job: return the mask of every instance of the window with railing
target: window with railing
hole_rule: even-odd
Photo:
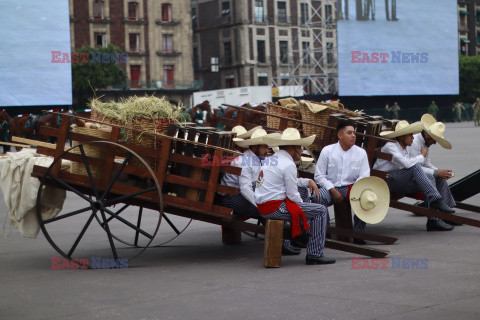
[[[287,13],[286,2],[284,1],[278,1],[277,4],[277,19],[278,23],[287,23]]]
[[[329,20],[331,23],[332,19],[332,5],[325,5],[325,19],[328,23]]]
[[[163,52],[166,53],[172,53],[173,51],[173,35],[171,34],[163,34],[162,36],[163,48]]]
[[[162,4],[161,8],[162,12],[162,21],[165,22],[170,22],[172,19],[172,15],[171,10],[172,12],[172,8],[171,4],[167,4]],[[192,9],[193,11],[193,8]]]
[[[199,60],[198,49],[199,48],[195,47],[193,49],[193,63],[194,71],[198,71],[199,69]]]
[[[225,42],[224,45],[224,61],[226,66],[231,65],[233,60],[232,57],[232,49],[231,42]]]
[[[279,41],[279,51],[280,63],[288,63],[288,41]]]
[[[265,41],[263,40],[257,40],[257,58],[258,62],[263,63],[267,62],[266,61],[265,43]]]
[[[301,24],[305,24],[308,22],[309,18],[309,10],[308,3],[301,3],[300,6],[300,22]]]
[[[224,16],[229,15],[230,13],[230,2],[226,1],[222,2],[222,12],[221,10],[222,16]]]
[[[164,65],[164,83],[163,87],[168,88],[173,88],[174,86],[174,66],[172,65]]]
[[[265,21],[264,14],[264,1],[262,0],[257,0],[255,1],[254,16],[255,22],[262,23]]]
[[[138,3],[136,2],[129,2],[128,5],[128,20],[135,21],[139,20],[138,19]]]
[[[309,54],[310,46],[310,42],[302,42],[302,60],[303,64],[310,64],[310,52]]]
[[[328,42],[326,43],[327,55],[327,64],[331,64],[334,63],[334,59],[333,44],[332,42]]]
[[[136,33],[130,33],[129,36],[129,46],[130,52],[139,52],[140,50],[140,34]]]
[[[100,46],[101,47],[107,47],[107,40],[106,33],[96,32],[95,34],[94,32],[95,45],[96,47]]]
[[[191,14],[192,24],[192,28],[195,29],[197,28],[197,21],[196,8],[191,8]]]
[[[104,18],[104,2],[99,0],[98,0],[93,3],[93,12],[94,20],[103,20]]]

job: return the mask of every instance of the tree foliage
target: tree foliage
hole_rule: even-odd
[[[472,102],[478,97],[480,97],[480,55],[475,56],[459,56],[459,65],[460,87],[460,100],[467,102]]]
[[[122,82],[126,79],[126,75],[119,63],[110,60],[99,62],[94,56],[106,53],[116,55],[106,55],[111,57],[121,55],[123,51],[118,47],[110,44],[106,47],[101,47],[93,48],[89,46],[86,46],[76,51],[78,54],[88,53],[87,63],[82,63],[82,57],[78,63],[72,63],[72,81],[74,98],[76,98],[78,106],[84,107],[87,100],[94,96],[94,90],[97,88],[103,88],[110,85],[114,85]]]

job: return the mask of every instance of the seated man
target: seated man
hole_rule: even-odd
[[[310,236],[307,246],[306,264],[331,264],[336,260],[325,257],[323,252],[327,225],[327,208],[320,204],[306,202],[308,198],[308,192],[304,192],[304,198],[301,197],[298,188],[299,186],[311,188],[318,196],[318,188],[313,180],[297,178],[297,170],[295,162],[301,160],[302,146],[307,146],[313,143],[315,135],[302,139],[297,129],[287,128],[279,138],[265,138],[265,142],[272,146],[279,146],[281,150],[275,153],[275,158],[263,165],[257,180],[255,192],[255,198],[259,211],[265,219],[291,221],[292,236],[295,237],[301,234],[303,230],[310,230]]]
[[[231,165],[241,167],[242,171],[240,176],[230,174],[226,174],[222,177],[221,184],[240,189],[237,195],[225,195],[219,203],[223,206],[234,209],[234,214],[245,217],[263,220],[265,219],[260,215],[255,201],[254,190],[255,183],[261,168],[261,163],[268,151],[268,145],[265,145],[264,138],[270,136],[279,136],[280,134],[276,133],[268,135],[264,129],[257,129],[251,135],[250,139],[233,138],[233,140],[237,146],[246,150],[244,153],[232,161]],[[287,255],[293,255],[300,254],[300,248],[292,246],[288,240],[284,240],[282,252]]]
[[[451,213],[453,210],[446,205],[433,183],[427,176],[421,166],[428,152],[421,146],[421,154],[414,157],[408,154],[407,147],[412,145],[414,139],[413,134],[423,131],[423,125],[419,122],[410,125],[407,121],[401,120],[396,126],[395,131],[390,131],[382,132],[381,135],[387,138],[395,138],[397,142],[388,142],[380,151],[392,154],[392,160],[389,161],[378,158],[372,169],[388,172],[388,177],[386,180],[391,192],[399,194],[403,196],[405,195],[422,191],[425,197],[427,206],[443,211]],[[428,231],[451,231],[453,227],[434,217],[429,217],[426,226]]]
[[[448,169],[439,169],[432,165],[430,158],[429,147],[437,143],[438,142],[444,149],[451,149],[452,147],[451,143],[443,137],[445,129],[445,125],[441,122],[437,122],[434,117],[429,114],[422,115],[421,121],[424,126],[424,130],[420,133],[414,135],[414,140],[411,146],[407,148],[410,156],[414,157],[420,154],[422,146],[426,150],[427,154],[424,161],[421,165],[427,176],[433,182],[446,204],[451,208],[457,206],[451,193],[446,180],[452,177],[452,171]],[[453,221],[443,220],[449,224],[454,225],[461,225],[461,224]]]
[[[345,121],[341,121],[337,127],[337,131],[338,143],[329,145],[323,148],[317,161],[314,178],[316,183],[320,186],[320,196],[317,202],[327,206],[347,200],[347,194],[352,185],[357,181],[365,177],[370,176],[370,169],[367,155],[365,150],[355,145],[356,138],[355,133],[355,129],[352,123]],[[366,223],[354,216],[354,231],[364,231],[366,227]],[[360,239],[354,239],[355,243],[364,244],[364,241]]]

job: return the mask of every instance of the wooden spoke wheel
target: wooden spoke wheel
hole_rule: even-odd
[[[161,213],[163,221],[155,237],[155,240],[148,247],[160,247],[169,243],[175,239],[186,230],[193,220],[187,218],[171,215],[162,211]],[[139,241],[138,232],[135,232],[135,235],[122,238],[113,234],[112,237],[116,240],[128,246],[143,248],[146,244]],[[137,226],[141,228],[143,222],[142,218],[146,211],[150,211],[151,209],[136,206],[132,208],[128,205],[123,205],[120,209],[121,211],[130,209],[131,210],[137,210]],[[103,226],[104,224],[97,217],[97,221]],[[112,217],[108,218],[112,220]]]
[[[125,258],[130,261],[137,257],[151,245],[159,229],[163,214],[163,203],[161,189],[155,174],[143,158],[131,150],[119,144],[106,141],[95,141],[77,145],[62,153],[51,165],[40,179],[41,183],[37,194],[36,211],[41,230],[50,244],[59,254],[68,259],[89,259],[93,257],[100,257],[104,259],[120,259]],[[48,199],[52,190],[52,186],[66,190],[67,198],[63,208],[56,216],[46,218],[42,216],[42,200]],[[87,155],[92,148],[107,150],[110,157],[120,160],[104,184],[100,178],[103,169],[98,160]],[[79,175],[60,170],[60,174],[54,174],[52,169],[57,163],[76,156],[76,165],[81,164],[85,174]],[[129,246],[122,245],[131,237],[133,238],[132,242],[137,244],[138,249],[134,250]],[[110,249],[107,253],[98,246],[103,240]],[[144,170],[136,170],[132,167],[125,167],[135,159],[136,166]],[[148,206],[149,210],[143,210],[143,208]]]

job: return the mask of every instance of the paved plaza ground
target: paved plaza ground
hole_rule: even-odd
[[[400,241],[390,246],[372,244],[371,246],[391,251],[386,269],[352,269],[352,254],[326,249],[326,255],[337,259],[337,264],[324,266],[305,266],[305,251],[300,256],[282,257],[283,268],[267,269],[262,265],[263,241],[244,236],[244,241],[238,245],[222,245],[220,227],[195,221],[177,238],[164,247],[152,248],[130,263],[128,268],[111,270],[52,270],[52,257],[59,257],[41,233],[35,240],[22,238],[18,230],[10,230],[2,194],[0,202],[0,220],[4,226],[0,240],[0,320],[59,319],[259,319],[480,319],[480,229],[462,225],[449,232],[426,232],[426,218],[390,208],[387,218],[378,225],[368,226],[368,231],[398,237]],[[446,135],[454,146],[453,150],[444,150],[439,145],[432,148],[432,162],[439,167],[455,170],[453,182],[480,168],[480,127],[474,127],[472,121],[447,125]],[[98,232],[81,242],[95,256],[109,255],[109,248],[102,233]],[[422,260],[424,269],[394,268],[393,258]],[[79,233],[79,226],[70,224],[56,229],[58,240]],[[65,205],[66,209],[77,210],[80,201],[69,197]],[[480,206],[480,194],[464,202]],[[480,214],[458,211],[463,215],[480,219]]]

